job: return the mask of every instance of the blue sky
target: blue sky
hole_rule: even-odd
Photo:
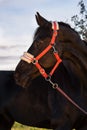
[[[16,65],[17,62],[15,62],[19,56],[21,56],[22,53],[28,49],[32,42],[32,38],[35,30],[37,26],[35,19],[35,14],[37,11],[41,13],[40,14],[49,20],[54,20],[66,22],[70,23],[72,25],[70,18],[75,14],[77,14],[79,9],[77,5],[80,0],[41,0],[4,0],[0,0],[0,57],[2,57],[4,58],[0,58],[0,63],[3,62],[3,64],[8,63],[8,62],[6,62],[5,58],[7,55],[11,59],[13,55],[15,61],[12,60],[9,61],[9,64],[10,64],[10,61]],[[85,3],[87,3],[87,0],[84,0]]]

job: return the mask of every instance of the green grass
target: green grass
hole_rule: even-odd
[[[10,130],[47,130],[49,129],[37,128],[33,127],[29,127],[18,123],[16,121],[12,129]],[[49,130],[52,130],[50,128]],[[73,130],[75,130],[74,128]]]
[[[12,130],[49,130],[47,129],[40,128],[30,127],[26,126],[19,123],[15,122],[14,127],[13,125]]]

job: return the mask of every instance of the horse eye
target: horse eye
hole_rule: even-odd
[[[44,42],[41,40],[36,42],[36,46],[38,47]]]

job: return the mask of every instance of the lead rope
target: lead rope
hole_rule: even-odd
[[[71,103],[82,112],[86,115],[87,115],[87,112],[74,101],[60,88],[57,83],[52,82],[50,75],[49,78],[44,79],[51,84],[53,89],[55,89],[59,92]]]

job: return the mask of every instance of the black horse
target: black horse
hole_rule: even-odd
[[[68,94],[74,101],[86,111],[87,111],[87,47],[81,39],[77,32],[73,29],[67,24],[60,22],[59,23],[59,29],[58,34],[56,38],[56,43],[55,47],[58,52],[58,53],[62,60],[62,62],[56,70],[52,77],[51,85],[53,82],[58,84],[62,90]],[[44,93],[48,93],[48,95],[46,99],[45,99],[48,103],[48,109],[47,113],[45,113],[48,117],[49,118],[50,126],[56,130],[72,130],[70,129],[75,128],[78,130],[87,130],[87,112],[85,113],[84,113],[77,108],[72,104],[58,92],[54,89],[49,86],[51,86],[49,82],[47,84],[45,80],[42,82],[41,86],[46,86],[42,89],[48,89],[48,91],[43,91],[43,93],[40,92],[38,88],[38,84],[40,81],[40,79],[38,83],[37,83],[34,91],[39,91],[39,98],[38,98],[41,102],[45,101],[41,98],[43,94],[44,99],[45,97]],[[39,55],[49,44],[51,40],[53,33],[52,26],[51,22],[48,21],[37,13],[36,18],[37,22],[39,26],[36,31],[35,33],[33,42],[31,46],[27,52],[27,54],[29,53],[30,58],[33,59],[33,65],[32,62],[29,64],[22,59],[19,63],[16,69],[15,73],[15,77],[17,84],[21,85],[22,87],[26,87],[33,82],[33,80],[39,76],[40,76],[40,74],[38,70],[34,64],[38,63],[36,62],[38,61],[34,61],[33,55],[35,57]],[[53,55],[53,49],[52,49],[44,55],[39,61],[40,65],[44,68],[45,68],[46,72],[49,72],[51,68],[55,65],[56,61],[56,60]],[[40,103],[39,107],[38,107],[40,111],[42,107]],[[42,109],[43,113],[45,112],[45,109]],[[38,95],[34,97],[36,99]]]

